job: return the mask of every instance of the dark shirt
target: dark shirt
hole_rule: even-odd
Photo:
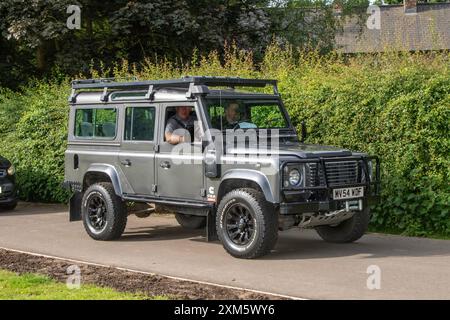
[[[194,125],[197,120],[196,116],[194,116],[190,115],[186,120],[184,120],[178,117],[178,115],[173,115],[168,121],[165,130],[165,134],[168,133],[175,133],[175,134],[187,137],[190,135],[190,140],[193,141],[194,135]]]

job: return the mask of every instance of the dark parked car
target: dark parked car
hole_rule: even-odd
[[[0,155],[0,210],[4,209],[8,210],[12,210],[16,207],[17,203],[17,195],[15,181],[15,169],[13,164],[8,160]]]

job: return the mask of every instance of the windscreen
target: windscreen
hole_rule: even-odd
[[[221,130],[238,129],[279,129],[288,128],[288,123],[279,102],[275,100],[263,101],[240,99],[206,98],[207,107],[207,111],[213,128]]]

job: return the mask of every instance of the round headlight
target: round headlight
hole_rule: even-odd
[[[292,169],[289,173],[289,183],[294,186],[299,185],[302,179],[302,177],[300,173],[299,170],[295,169]]]
[[[15,169],[14,165],[11,164],[11,165],[8,169],[7,171],[8,175],[12,175],[11,176],[15,174]]]

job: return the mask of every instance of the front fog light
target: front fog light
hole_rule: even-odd
[[[289,173],[289,183],[293,186],[299,185],[302,180],[302,177],[298,169],[292,169]]]
[[[15,169],[14,165],[11,165],[8,169],[7,171],[8,175],[12,176],[13,175],[15,174]]]

